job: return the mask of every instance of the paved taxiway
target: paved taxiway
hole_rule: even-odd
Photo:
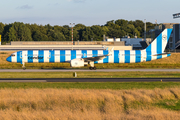
[[[37,78],[33,79],[29,78],[13,78],[9,79],[8,77],[7,79],[3,78],[5,79],[0,79],[0,82],[155,82],[159,81],[160,83],[160,81],[165,82],[180,82],[180,78]]]
[[[149,72],[153,72],[151,71],[159,72],[157,71],[162,72],[180,72],[180,69],[99,69],[95,70],[83,69],[25,69],[27,70],[19,69],[0,69],[0,72],[91,72],[89,71],[94,72],[119,72],[128,71],[126,72],[130,71],[129,72],[134,71]]]

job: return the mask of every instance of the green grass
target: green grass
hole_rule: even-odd
[[[77,74],[77,78],[161,78],[171,78],[169,77],[175,78],[179,78],[180,76],[180,72],[138,72],[140,71],[134,72],[135,71],[131,72],[96,72],[92,71],[94,72],[76,72]],[[0,74],[0,78],[73,78],[73,72],[1,72]]]
[[[72,89],[70,88],[77,89],[112,89],[116,90],[131,89],[149,89],[160,88],[162,89],[167,88],[180,87],[180,83],[178,82],[124,82],[120,83],[108,82],[99,83],[85,82],[67,83],[45,83],[41,82],[37,83],[16,83],[10,82],[12,83],[0,83],[0,88],[26,88],[24,89],[33,88],[38,88],[42,89],[47,88],[55,88]]]
[[[0,54],[9,54],[6,52],[0,52]]]
[[[173,110],[180,111],[180,100],[164,100],[162,101],[158,101],[160,102],[153,104],[156,106],[168,109]]]

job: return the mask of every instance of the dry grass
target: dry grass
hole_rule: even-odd
[[[171,53],[173,54],[169,57],[161,59],[148,62],[139,63],[131,64],[98,64],[94,65],[99,69],[106,68],[180,68],[180,53]],[[70,64],[68,63],[29,63],[25,66],[29,69],[44,69],[51,68],[55,69],[66,68],[70,68]],[[7,51],[5,52],[0,52],[0,69],[12,69],[10,68],[18,69],[22,69],[22,65],[19,63],[10,63],[6,61],[6,59],[9,55],[13,53],[12,51]],[[85,68],[87,68],[86,66]],[[5,53],[7,54],[4,54]]]
[[[87,89],[83,90],[77,89],[68,89],[70,90],[64,89],[0,89],[0,119],[9,120],[29,120],[33,119],[42,120],[42,119],[47,120],[52,120],[50,119],[56,120],[60,119],[65,120],[100,120],[142,120],[146,119],[151,120],[160,120],[158,119],[167,120],[172,120],[170,119],[178,120],[180,117],[180,111],[175,111],[161,108],[152,104],[164,100],[180,100],[180,88],[171,88],[169,89],[162,89],[146,90],[142,89],[136,90],[93,90]]]

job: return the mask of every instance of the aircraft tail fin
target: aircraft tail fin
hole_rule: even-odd
[[[145,49],[147,51],[145,52],[150,52],[156,54],[154,53],[159,54],[160,54],[164,52],[166,46],[170,37],[172,30],[173,29],[164,29],[162,33]]]

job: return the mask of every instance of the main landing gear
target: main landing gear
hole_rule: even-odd
[[[94,61],[90,62],[89,61],[90,66],[89,69],[92,70],[96,70],[96,67],[94,65]]]
[[[96,70],[96,67],[89,67],[90,70]]]
[[[23,61],[23,67],[22,65],[23,70],[26,70],[25,63]]]

